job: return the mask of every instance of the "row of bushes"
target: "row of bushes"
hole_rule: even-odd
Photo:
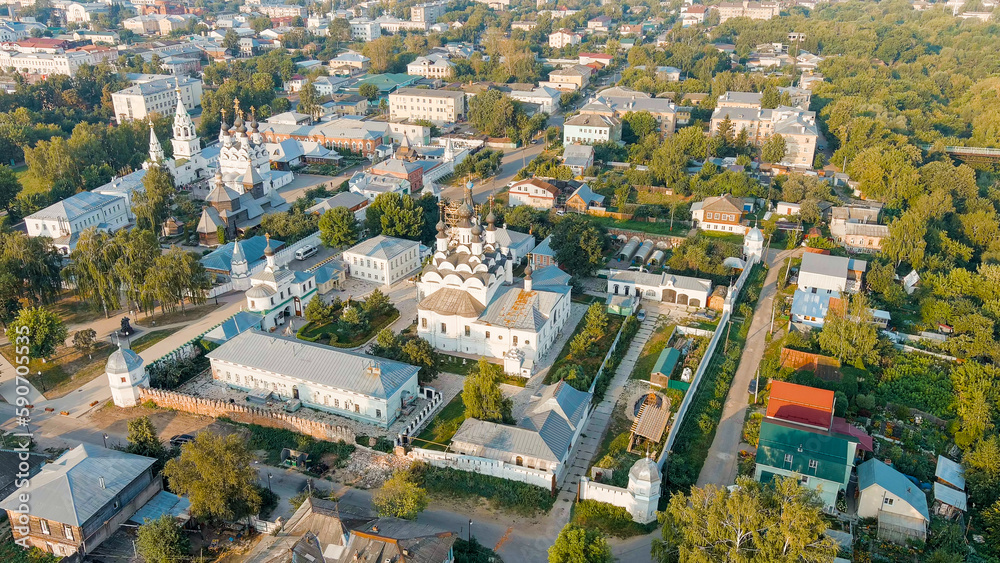
[[[649,534],[655,529],[657,523],[641,524],[635,522],[629,512],[622,507],[592,500],[584,500],[577,503],[573,510],[572,523],[587,528],[597,529],[605,535],[623,538]]]
[[[507,510],[526,515],[532,515],[538,512],[548,512],[553,506],[555,498],[551,491],[545,488],[502,478],[453,469],[436,467],[426,464],[415,464],[411,470],[415,480],[430,493],[458,497],[481,497],[487,499],[493,508]]]
[[[199,348],[196,355],[190,358],[168,359],[150,365],[147,370],[150,378],[150,385],[154,388],[168,390],[174,390],[202,372],[210,368],[210,360],[204,355],[205,350]]]
[[[623,322],[618,343],[614,350],[612,351],[596,384],[594,394],[594,401],[598,403],[603,400],[604,396],[617,368],[625,354],[629,348],[632,340],[637,332],[640,324],[638,320],[635,316],[628,316]]]
[[[218,420],[246,428],[249,432],[248,447],[252,450],[263,450],[267,452],[267,464],[272,465],[280,464],[280,454],[282,449],[287,448],[307,453],[311,464],[318,464],[323,456],[333,453],[336,457],[336,466],[342,466],[356,449],[355,445],[347,443],[341,440],[335,442],[319,440],[312,437],[285,429],[238,422],[226,417],[219,417]]]
[[[719,342],[686,413],[667,460],[666,473],[668,490],[675,491],[686,489],[695,484],[706,459],[722,413],[723,407],[735,374],[752,321],[752,309],[748,315],[745,308],[739,308],[744,315],[734,338],[730,338],[728,352],[724,347],[724,340]],[[741,301],[752,302],[758,298],[763,284],[765,272],[762,266],[756,264],[741,295]],[[663,502],[670,497],[664,494]],[[721,325],[718,330],[726,330]]]

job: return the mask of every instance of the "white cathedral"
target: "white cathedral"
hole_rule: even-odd
[[[528,267],[522,280],[513,278],[513,258],[504,252],[498,242],[494,215],[490,211],[482,227],[474,209],[470,182],[467,186],[464,202],[459,206],[456,225],[448,229],[443,220],[437,224],[436,251],[431,261],[424,269],[417,284],[418,314],[418,334],[439,350],[505,359],[505,371],[518,375],[530,375],[533,363],[550,349],[569,317],[571,299],[568,275],[553,265],[534,272]]]
[[[268,236],[268,243],[264,252],[266,264],[263,270],[249,277],[250,288],[245,292],[248,310],[262,315],[262,330],[271,330],[285,323],[291,316],[303,316],[306,305],[319,295],[315,273],[307,271],[291,270],[284,266],[278,266],[275,257],[275,253]],[[233,280],[235,285],[247,275],[246,260],[238,241],[234,248],[234,263]],[[240,260],[237,271],[237,259]]]

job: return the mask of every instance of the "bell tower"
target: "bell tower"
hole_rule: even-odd
[[[182,101],[180,87],[176,88],[177,98],[177,105],[174,119],[172,144],[175,159],[190,159],[201,152],[201,147],[200,140],[195,131],[195,126]]]

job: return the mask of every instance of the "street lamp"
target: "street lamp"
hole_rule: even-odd
[[[107,450],[107,440],[109,436],[107,433],[104,433],[102,437],[103,437],[104,446]]]
[[[470,519],[468,525],[469,523],[468,532],[468,541],[471,542],[471,530],[473,523],[472,519]]]
[[[273,491],[271,487],[271,481],[272,475],[269,471],[267,475],[268,479],[268,483],[269,493],[270,491],[273,495]]]

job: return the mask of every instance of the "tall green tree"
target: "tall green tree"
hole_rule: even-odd
[[[806,562],[832,562],[837,554],[836,542],[824,535],[827,527],[822,514],[822,506],[815,492],[799,485],[796,479],[778,478],[771,484],[762,484],[746,477],[739,477],[736,490],[731,492],[713,485],[692,488],[689,494],[673,494],[666,510],[660,513],[662,539],[653,541],[652,558],[661,563],[671,563],[684,561],[748,563],[762,561],[795,563]]]
[[[190,543],[185,533],[173,517],[165,514],[154,520],[147,519],[137,530],[136,545],[136,550],[146,563],[170,563],[187,559],[190,552]]]
[[[490,422],[512,422],[512,413],[513,403],[511,399],[504,397],[499,385],[503,378],[503,367],[490,362],[485,358],[481,358],[477,365],[465,379],[462,395],[462,399],[465,405],[467,417],[474,418]]]
[[[560,532],[555,542],[548,550],[548,563],[613,563],[615,559],[612,554],[610,546],[599,530],[580,527],[571,523],[566,525]]]
[[[172,197],[175,192],[173,177],[168,170],[159,166],[149,166],[143,179],[144,190],[138,192],[134,195],[132,207],[138,223],[143,227],[157,233],[162,223],[166,218]]]
[[[7,326],[6,333],[8,340],[16,346],[15,351],[16,355],[24,355],[21,351],[22,346],[26,347],[27,357],[32,358],[39,358],[46,359],[52,356],[58,347],[63,345],[68,335],[67,329],[58,315],[42,307],[30,307],[21,310],[13,321]]]
[[[358,241],[358,222],[353,212],[345,207],[337,207],[328,210],[322,215],[319,221],[320,239],[325,246],[334,248],[351,246]]]
[[[0,205],[9,215],[12,211],[12,206],[21,190],[21,185],[16,175],[11,167],[6,165],[0,165]]]
[[[392,517],[412,520],[428,506],[428,500],[426,491],[418,485],[408,470],[402,470],[394,473],[373,496],[372,503],[380,517]]]
[[[600,224],[583,215],[571,214],[562,218],[555,226],[552,232],[550,244],[555,253],[556,262],[573,276],[586,277],[592,275],[604,264],[604,252],[609,244],[606,229]]]
[[[841,305],[829,308],[819,338],[820,347],[825,351],[832,354],[840,360],[849,362],[860,368],[878,361],[878,329],[873,323],[873,314],[866,294],[858,293],[842,299]]]
[[[234,434],[221,436],[210,431],[203,431],[196,436],[195,440],[183,446],[180,457],[169,460],[163,470],[174,492],[187,496],[191,503],[192,515],[196,518],[217,522],[238,520],[257,513],[260,509],[262,500],[257,485],[257,474],[253,464],[253,456],[240,436]]]
[[[768,137],[761,149],[761,158],[766,162],[773,163],[777,163],[785,158],[787,150],[787,143],[783,136],[779,134],[773,134]]]
[[[366,209],[366,219],[365,224],[369,235],[374,236],[380,234],[416,240],[420,240],[424,224],[423,209],[417,205],[410,196],[393,192],[378,194],[375,199]]]

